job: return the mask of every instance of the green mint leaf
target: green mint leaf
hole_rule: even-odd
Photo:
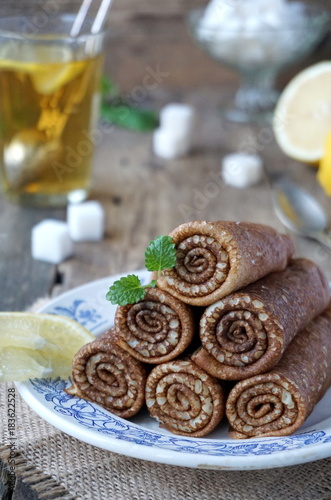
[[[134,108],[127,104],[125,100],[121,98],[109,102],[105,100],[102,104],[101,109],[101,117],[104,122],[113,124],[120,127],[139,132],[147,132],[152,131],[158,126],[159,122],[158,115],[153,111]]]
[[[150,285],[146,285],[146,287],[155,288],[157,285],[157,280],[153,280],[148,284]]]
[[[164,236],[159,236],[152,241],[150,243],[145,253],[145,264],[146,268],[150,271],[155,271],[159,272],[165,269],[175,267],[176,263],[176,254],[175,245],[171,237],[163,235]]]
[[[142,285],[137,275],[129,275],[114,282],[114,284],[110,287],[106,297],[112,304],[117,305],[123,306],[124,305],[137,303],[145,297],[146,291]]]

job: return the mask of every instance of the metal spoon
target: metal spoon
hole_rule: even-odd
[[[296,234],[305,237],[311,238],[322,244],[329,249],[331,249],[331,234],[328,230],[328,218],[324,210],[315,198],[309,193],[284,176],[281,176],[272,180],[272,200],[276,214],[285,227]]]

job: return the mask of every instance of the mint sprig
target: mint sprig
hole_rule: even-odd
[[[117,98],[113,100],[106,100],[102,103],[101,110],[101,118],[106,123],[110,123],[119,127],[138,132],[149,132],[155,130],[159,123],[158,114],[152,110],[140,109],[131,106],[124,98]]]
[[[156,288],[157,280],[152,280],[148,285],[143,285],[137,276],[132,274],[115,281],[113,285],[110,287],[106,297],[112,304],[116,304],[121,306],[129,304],[133,304],[143,300],[146,294],[146,288]],[[159,278],[162,271],[168,268],[176,267],[176,254],[175,245],[172,240],[171,237],[163,235],[158,237],[151,241],[145,252],[145,265],[148,271],[156,271]]]
[[[155,130],[159,124],[159,120],[158,113],[152,110],[138,108],[135,103],[131,104],[129,99],[122,96],[119,89],[114,81],[110,80],[105,74],[102,79],[101,91],[102,95],[101,118],[105,123],[110,123],[117,126],[140,132],[147,132]]]

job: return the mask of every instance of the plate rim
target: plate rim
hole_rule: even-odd
[[[268,454],[218,455],[211,455],[203,453],[192,453],[138,443],[134,443],[82,426],[77,422],[73,421],[58,413],[53,408],[43,405],[37,396],[37,392],[33,390],[31,381],[14,383],[19,393],[28,406],[43,419],[61,431],[81,441],[105,450],[110,451],[133,458],[171,465],[208,470],[260,470],[292,466],[327,458],[331,456],[331,436],[329,442],[319,443],[314,443],[291,450],[287,449]],[[111,283],[128,273],[119,273],[88,282],[68,290],[53,298],[46,304],[38,308],[37,313],[46,313],[60,301],[65,301],[68,297],[76,295],[92,287],[100,287],[105,283]],[[282,437],[233,440],[216,440],[220,442],[228,443],[234,440],[238,445],[246,443],[259,443],[270,439],[276,442],[289,436]],[[89,403],[94,407],[111,416],[116,420],[125,424],[129,422],[132,427],[145,428],[136,423],[122,419],[94,403]],[[139,276],[150,276],[149,272],[143,269],[132,271]],[[207,442],[208,438],[195,438],[183,437],[183,439],[192,439],[199,441]],[[110,310],[110,325],[112,322],[112,314]],[[148,428],[148,432],[158,432]],[[331,428],[331,417],[323,422],[330,421]],[[177,435],[172,435],[177,438],[181,438]],[[316,428],[322,424],[316,424]],[[312,428],[311,432],[317,430]]]

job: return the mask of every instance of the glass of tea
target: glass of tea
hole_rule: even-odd
[[[96,130],[100,104],[100,95],[105,31],[91,35],[92,18],[87,18],[78,36],[70,35],[81,2],[70,0],[35,0],[17,1],[13,0],[0,6],[0,174],[3,191],[9,199],[31,206],[61,206],[82,201],[88,197],[91,185],[91,169],[94,146],[100,139],[100,133]]]

